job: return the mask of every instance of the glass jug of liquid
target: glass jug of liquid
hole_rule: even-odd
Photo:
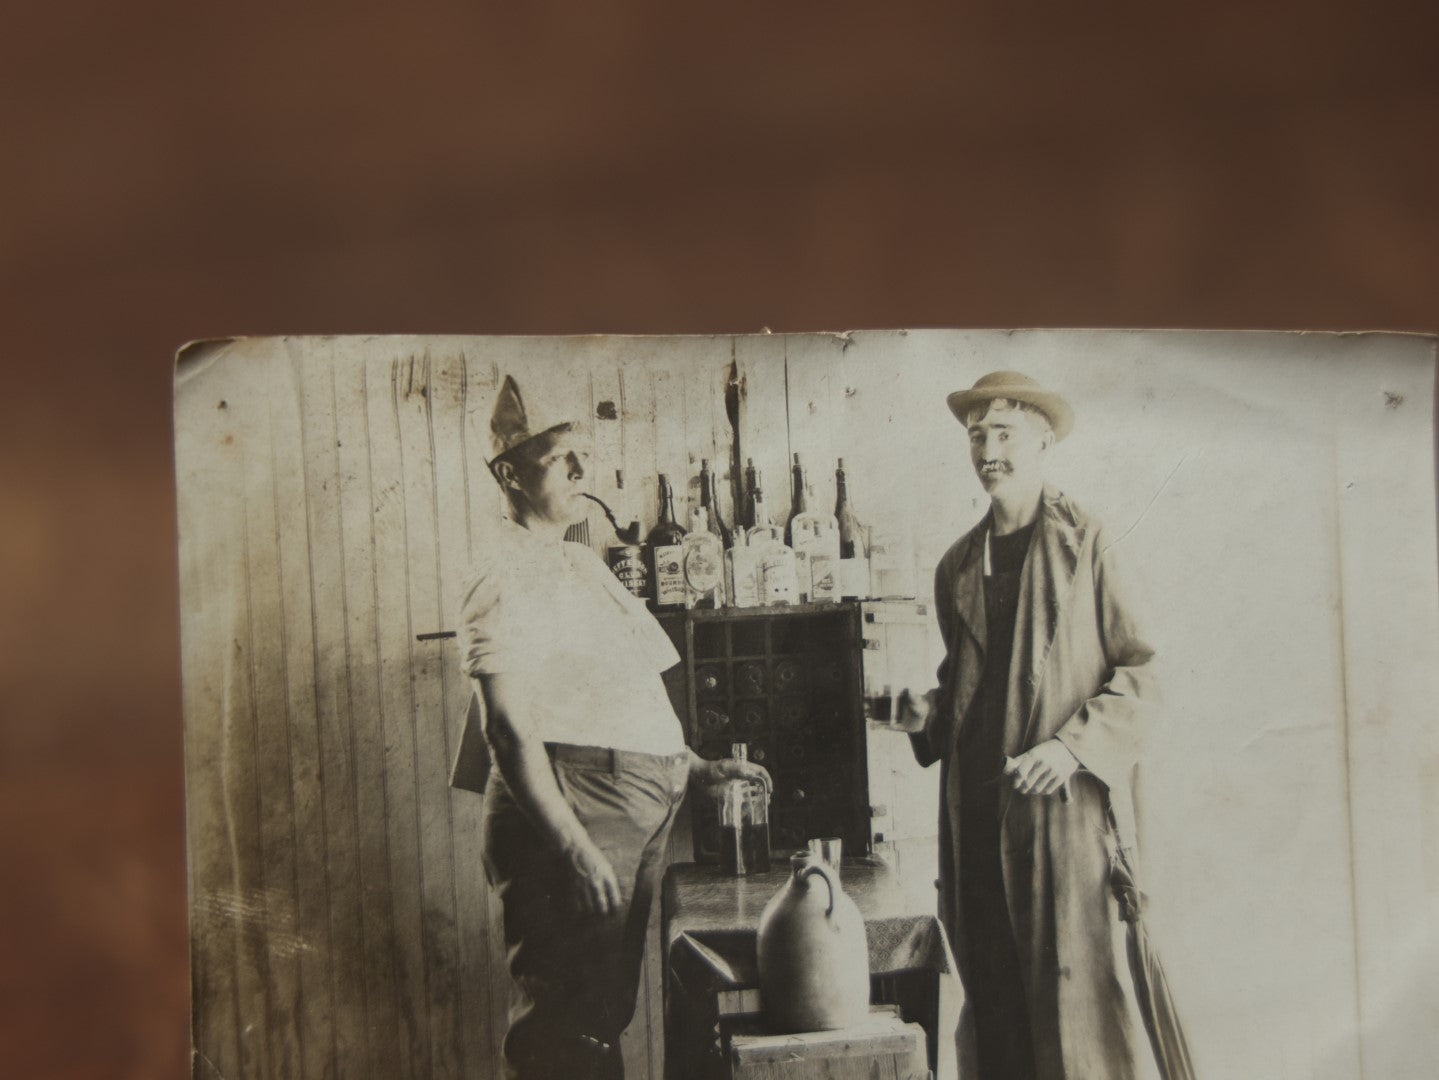
[[[727,782],[720,791],[719,823],[720,827],[720,863],[722,872],[730,876],[743,876],[767,871],[770,867],[770,850],[768,817],[769,795],[763,783],[735,778]],[[741,761],[747,760],[747,747],[743,744],[732,744],[732,758]]]

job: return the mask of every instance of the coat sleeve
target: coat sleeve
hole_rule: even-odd
[[[934,606],[942,639],[945,645],[945,656],[937,670],[938,690],[923,730],[910,735],[912,750],[919,765],[927,768],[942,757],[950,729],[950,718],[952,711],[952,688],[951,669],[954,661],[950,646],[955,615],[949,600],[951,589],[949,566],[950,558],[944,558],[936,568],[934,583]]]
[[[1153,709],[1159,704],[1154,658],[1156,653],[1149,641],[1127,579],[1117,566],[1115,554],[1102,530],[1095,533],[1093,563],[1095,612],[1106,672],[1097,692],[1055,733],[1088,771],[1111,788],[1127,784],[1142,747],[1143,737]]]

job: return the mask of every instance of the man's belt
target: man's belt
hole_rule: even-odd
[[[546,749],[553,761],[585,767],[608,770],[613,773],[632,768],[667,768],[688,763],[688,750],[665,755],[657,755],[637,751],[556,743],[546,743]]]

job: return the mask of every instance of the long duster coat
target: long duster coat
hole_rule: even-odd
[[[1022,569],[1003,733],[1004,754],[1013,757],[1052,737],[1062,740],[1082,765],[1069,783],[1070,799],[1019,795],[1002,783],[1000,801],[1003,881],[1028,1003],[1038,1076],[1043,1080],[1148,1077],[1157,1075],[1126,960],[1125,933],[1108,881],[1114,846],[1134,847],[1133,776],[1143,730],[1155,700],[1152,652],[1135,620],[1103,528],[1059,491],[1046,485],[1033,539]],[[914,736],[915,755],[922,766],[941,761],[940,858],[940,911],[965,975],[959,871],[959,769],[952,766],[958,732],[981,679],[986,643],[983,561],[992,515],[950,547],[935,573],[936,609],[946,648],[937,699],[923,732]],[[963,1020],[958,1037],[963,1061],[973,1037]],[[965,980],[972,995],[984,992]],[[1110,806],[1119,829],[1110,828]]]

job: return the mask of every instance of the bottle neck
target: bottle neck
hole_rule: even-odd
[[[793,513],[797,515],[809,512],[808,500],[805,479],[803,470],[797,465],[794,471]]]

